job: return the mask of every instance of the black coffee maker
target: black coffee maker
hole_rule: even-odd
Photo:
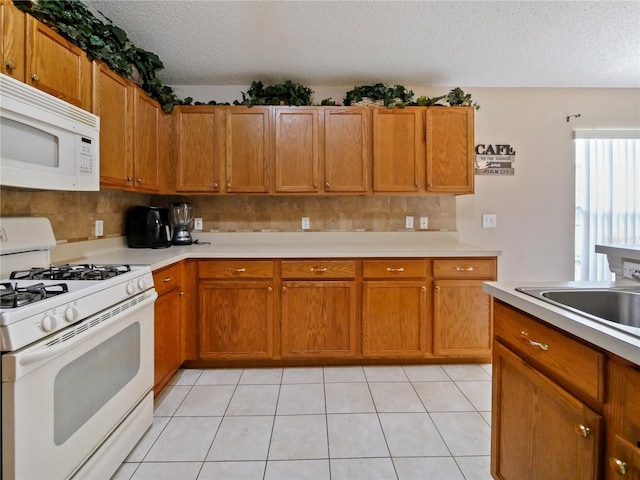
[[[194,218],[194,208],[188,203],[171,203],[169,210],[173,231],[171,242],[174,245],[191,245],[193,242],[190,232]]]

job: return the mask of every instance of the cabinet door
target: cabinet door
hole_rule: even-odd
[[[373,109],[373,184],[375,192],[419,192],[423,187],[425,155],[424,109],[416,107],[401,109],[388,109],[383,107]]]
[[[492,475],[503,480],[576,480],[596,480],[600,473],[599,461],[602,436],[602,417],[497,342],[494,346],[493,378]]]
[[[180,341],[181,335],[180,308],[181,297],[179,288],[175,288],[158,297],[155,304],[154,347],[154,392],[156,396],[180,366],[182,362],[181,346]]]
[[[28,68],[26,75],[27,83],[50,94],[91,112],[91,63],[81,48],[74,45],[40,22],[33,17],[27,15],[27,46]]]
[[[238,107],[225,108],[224,115],[224,145],[226,185],[226,193],[268,193],[270,188],[269,172],[270,130],[270,111],[268,107]]]
[[[254,358],[271,358],[273,354],[273,321],[274,317],[273,284],[272,280],[209,281],[200,281],[199,293],[200,311],[200,358],[222,358],[231,359]]]
[[[617,435],[614,438],[612,446],[608,451],[607,465],[607,478],[612,479],[624,478],[624,480],[640,480],[640,446],[634,445]]]
[[[300,193],[319,192],[319,161],[320,157],[319,148],[319,110],[315,108],[287,107],[274,107],[274,150],[273,154],[275,173],[275,192],[280,193]]]
[[[0,0],[1,17],[0,18],[2,34],[2,44],[0,45],[2,49],[2,63],[0,70],[2,73],[24,82],[25,78],[26,52],[26,14],[18,9],[11,0]]]
[[[219,126],[219,108],[200,106],[192,107],[184,106],[176,108],[175,119],[177,144],[176,185],[176,192],[183,193],[217,193],[220,189],[220,153]]]
[[[342,192],[365,193],[371,191],[371,161],[372,156],[371,141],[371,109],[367,107],[329,107],[324,110],[324,192]]]
[[[162,112],[159,105],[154,101],[141,89],[134,87],[134,138],[133,142],[134,148],[134,185],[136,189],[153,192],[160,190],[160,124]]]
[[[281,348],[283,357],[356,357],[356,289],[354,281],[283,281],[281,299],[282,314],[281,321]]]
[[[434,321],[434,332],[433,351],[434,355],[451,356],[476,356],[489,358],[491,354],[492,316],[492,297],[482,291],[482,280],[436,280],[435,284]]]
[[[427,351],[428,339],[428,291],[425,280],[403,281],[383,281],[363,281],[362,300],[362,348],[364,357],[400,358],[409,357],[423,357]]]
[[[426,110],[427,190],[431,192],[452,193],[473,193],[474,189],[474,111],[472,107],[453,107],[443,108],[433,107]]]
[[[133,132],[134,128],[133,113],[133,89],[129,81],[111,71],[108,67],[100,62],[94,62],[94,113],[100,117],[100,170],[101,186],[108,187],[131,188],[133,184]]]

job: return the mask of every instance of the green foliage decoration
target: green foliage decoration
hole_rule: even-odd
[[[307,106],[312,105],[311,98],[313,90],[301,84],[287,80],[283,83],[279,83],[271,85],[265,87],[262,81],[253,81],[250,86],[247,92],[241,92],[242,96],[242,101],[235,100],[234,105],[277,105],[300,106]]]
[[[458,87],[453,89],[448,93],[444,95],[435,97],[420,96],[412,105],[425,106],[432,106],[436,105],[447,106],[470,106],[478,110],[480,109],[480,105],[472,100],[471,94],[467,94],[460,88]],[[446,104],[439,104],[442,100]]]
[[[356,86],[351,90],[347,92],[343,104],[348,106],[354,103],[361,102],[366,96],[372,100],[382,100],[384,105],[388,108],[393,108],[396,106],[402,108],[410,103],[414,95],[413,91],[407,90],[404,86],[400,85],[388,86],[383,83],[375,83],[377,84]]]

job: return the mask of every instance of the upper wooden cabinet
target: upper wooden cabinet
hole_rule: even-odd
[[[336,193],[365,193],[371,191],[371,163],[372,159],[371,136],[371,109],[366,107],[326,107],[324,111],[324,191]]]
[[[168,176],[160,172],[164,169],[161,161],[162,155],[167,152],[161,149],[167,145],[161,145],[161,127],[164,123],[163,113],[158,103],[153,100],[140,88],[134,87],[133,99],[134,123],[134,138],[133,142],[134,162],[134,188],[141,191],[160,192],[163,182]]]
[[[266,107],[249,107],[239,106],[223,109],[224,168],[225,172],[225,191],[229,193],[268,193],[270,186],[269,166],[270,136],[270,109]]]
[[[0,8],[1,12],[0,23],[2,34],[1,52],[2,64],[0,70],[2,73],[24,82],[25,78],[26,64],[26,14],[18,9],[11,0],[0,0]]]
[[[219,123],[220,107],[178,106],[174,114],[175,118],[176,148],[176,180],[175,191],[179,193],[216,193],[220,191],[220,183],[221,168],[220,163],[221,147]]]
[[[299,107],[295,108],[283,107],[274,107],[274,127],[273,160],[275,175],[275,193],[313,193],[319,191],[320,177],[320,170],[319,166],[320,158],[319,146],[321,110],[314,108]]]
[[[389,109],[382,107],[374,107],[373,113],[373,192],[419,192],[423,187],[425,150],[424,109],[415,107],[402,109]]]
[[[94,113],[100,117],[100,181],[102,186],[110,188],[121,188],[128,189],[133,187],[133,134],[134,128],[133,105],[133,88],[129,81],[111,71],[107,66],[100,62],[94,62]]]
[[[472,193],[474,189],[474,112],[472,107],[433,107],[426,109],[426,176],[427,182],[426,191],[436,193]]]
[[[25,79],[28,84],[86,110],[92,111],[91,63],[81,48],[76,46],[33,17],[27,15],[27,66]]]

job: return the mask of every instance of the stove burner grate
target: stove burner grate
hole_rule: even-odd
[[[103,280],[132,271],[130,265],[105,265],[83,264],[74,265],[66,264],[67,265],[53,266],[46,268],[33,268],[26,270],[15,271],[11,273],[10,279],[24,280]]]
[[[63,283],[51,285],[45,285],[41,283],[19,288],[18,284],[13,284],[9,282],[4,282],[0,284],[0,304],[1,308],[15,308],[30,304],[51,297],[68,292],[68,286]]]

